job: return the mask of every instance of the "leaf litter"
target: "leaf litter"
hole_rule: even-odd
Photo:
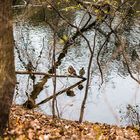
[[[126,127],[119,127],[114,125],[110,125],[98,123],[94,123],[88,122],[78,123],[77,121],[73,121],[57,118],[52,118],[52,116],[49,116],[39,112],[35,110],[28,110],[23,107],[19,105],[13,105],[11,109],[11,111],[9,123],[9,129],[8,127],[5,133],[4,140],[140,140],[140,134],[137,129],[134,128],[130,126]]]

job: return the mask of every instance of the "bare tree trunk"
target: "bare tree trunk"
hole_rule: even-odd
[[[0,136],[3,136],[3,134],[6,128],[9,117],[10,108],[12,103],[16,78],[15,79],[15,74],[14,55],[14,48],[13,41],[12,22],[12,11],[11,7],[12,3],[12,0],[0,0]]]

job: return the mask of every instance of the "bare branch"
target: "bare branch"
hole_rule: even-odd
[[[91,53],[88,66],[87,79],[85,93],[83,101],[82,101],[80,113],[79,122],[82,122],[84,113],[85,106],[88,94],[89,83],[90,79],[90,71],[92,63],[93,55],[94,55],[95,45],[96,37],[96,33],[95,31],[94,39],[94,43],[92,52],[94,53]]]

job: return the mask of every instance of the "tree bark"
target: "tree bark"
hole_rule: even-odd
[[[12,3],[12,0],[0,0],[0,136],[3,136],[5,130],[7,126],[7,124],[9,117],[10,108],[12,103],[14,92],[16,77],[15,79],[15,74],[14,55],[14,49],[12,23],[12,11],[11,7]]]

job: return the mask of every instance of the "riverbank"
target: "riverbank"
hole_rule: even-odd
[[[85,122],[80,124],[78,122],[61,119],[56,118],[54,119],[50,116],[45,115],[34,110],[28,110],[18,105],[13,105],[11,109],[10,122],[9,120],[10,128],[10,129],[6,131],[4,140],[10,140],[10,138],[14,139],[15,140],[140,140],[140,135],[137,130],[131,127],[124,127],[122,128],[117,126],[104,124],[96,123]]]

